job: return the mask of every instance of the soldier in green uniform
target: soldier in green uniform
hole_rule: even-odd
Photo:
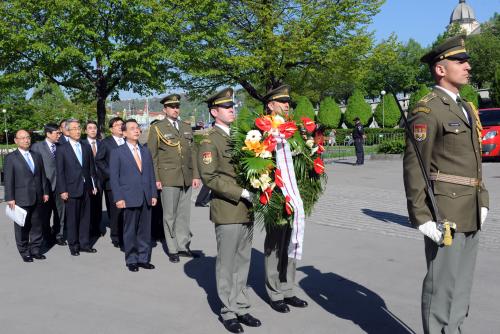
[[[297,297],[295,289],[296,259],[288,256],[288,251],[290,243],[292,228],[289,224],[281,226],[267,227],[264,247],[265,263],[265,280],[266,290],[270,299],[270,306],[276,311],[282,313],[288,313],[290,310],[288,305],[303,308],[308,306],[307,302]],[[290,103],[289,86],[284,85],[268,92],[263,98],[267,114],[286,116],[290,111]]]
[[[212,191],[212,198],[210,208],[210,219],[215,225],[215,231],[217,243],[216,277],[218,295],[222,303],[221,315],[225,328],[232,333],[242,333],[243,329],[240,323],[253,327],[257,327],[261,325],[259,320],[249,314],[250,306],[247,288],[247,279],[249,270],[253,235],[253,218],[249,211],[251,204],[251,196],[249,192],[238,185],[235,178],[236,174],[233,166],[230,161],[231,155],[229,143],[230,139],[230,125],[235,119],[232,96],[233,92],[232,88],[227,88],[208,98],[206,102],[215,121],[214,127],[208,131],[200,143],[198,162],[198,166],[203,183]]]
[[[439,212],[442,218],[457,223],[452,246],[443,246],[443,232],[436,223],[435,215],[432,211],[414,148],[408,140],[404,157],[404,181],[410,220],[425,236],[425,252],[428,271],[424,279],[421,305],[424,333],[461,333],[461,326],[468,313],[472,281],[479,241],[479,232],[488,212],[489,198],[482,179],[481,150],[481,126],[477,111],[474,105],[463,100],[459,95],[459,88],[468,82],[470,67],[462,36],[458,36],[447,40],[422,57],[421,61],[428,64],[436,85],[430,93],[419,101],[416,108],[409,113],[409,125],[422,156],[424,166],[431,180]]]
[[[170,261],[174,263],[179,262],[179,256],[195,257],[198,256],[189,249],[192,234],[190,230],[190,214],[192,187],[196,188],[200,185],[200,181],[196,164],[196,151],[194,145],[192,130],[190,124],[179,120],[180,106],[180,95],[172,94],[165,97],[160,101],[164,106],[166,118],[150,127],[148,139],[148,147],[152,155],[154,165],[157,187],[161,192],[161,198],[163,209],[163,220],[165,237]]]

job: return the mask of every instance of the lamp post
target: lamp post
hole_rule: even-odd
[[[382,104],[383,110],[382,108],[383,117],[382,124],[382,128],[385,128],[385,113],[384,96],[386,95],[386,91],[384,90],[381,91],[382,100]]]
[[[8,138],[7,121],[7,114],[6,116],[7,111],[6,109],[2,109],[2,112],[4,116],[4,130],[5,134],[6,144],[8,146]],[[8,149],[8,147],[6,148]]]

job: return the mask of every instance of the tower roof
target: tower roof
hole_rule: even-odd
[[[457,23],[461,24],[462,23],[468,23],[476,21],[476,17],[474,11],[471,6],[468,5],[465,0],[459,0],[459,4],[456,6],[451,15],[450,20],[450,24]]]

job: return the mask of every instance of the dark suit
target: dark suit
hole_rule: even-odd
[[[44,231],[44,238],[48,238],[50,231],[50,220],[52,213],[53,215],[52,235],[61,240],[65,239],[64,235],[65,213],[64,202],[60,197],[56,190],[57,173],[56,168],[56,161],[54,156],[51,152],[46,140],[39,142],[32,145],[31,149],[36,152],[41,156],[46,177],[49,184],[50,191],[49,200],[44,206]],[[56,143],[56,155],[57,153],[58,143]]]
[[[122,210],[117,208],[113,199],[110,183],[110,155],[112,150],[118,147],[118,145],[112,135],[102,140],[96,155],[95,161],[100,181],[105,192],[105,198],[109,221],[110,233],[110,238],[113,243],[122,243],[123,239],[123,223]]]
[[[91,235],[96,236],[100,236],[101,234],[102,206],[102,201],[103,189],[99,175],[97,171],[97,167],[96,162],[94,165],[96,169],[97,178],[97,182],[96,186],[98,190],[96,195],[91,194]],[[88,145],[92,153],[92,146],[87,137],[86,139],[82,140],[82,144]],[[101,145],[101,140],[96,139],[96,152],[99,152]],[[94,163],[95,161],[95,157],[98,155],[94,156]]]
[[[5,195],[5,201],[10,201],[14,200],[16,204],[27,211],[27,215],[24,228],[14,223],[15,237],[18,250],[22,256],[36,255],[40,253],[40,247],[42,240],[42,218],[43,196],[50,193],[49,187],[43,166],[42,158],[36,152],[30,151],[31,156],[34,164],[34,172],[32,172],[28,164],[18,149],[6,155],[4,163],[5,183],[4,187]]]
[[[111,152],[110,161],[110,168],[113,172],[110,176],[110,183],[113,195],[114,203],[124,199],[126,207],[123,211],[124,223],[124,231],[123,235],[125,256],[127,265],[139,263],[149,263],[151,252],[151,199],[157,197],[157,192],[152,159],[149,150],[139,145],[142,164],[142,173],[139,169],[132,153],[128,145],[124,144]]]
[[[89,238],[90,230],[90,197],[96,178],[95,168],[92,153],[87,145],[81,145],[82,155],[82,164],[81,166],[70,142],[68,142],[59,146],[56,156],[57,170],[57,190],[58,194],[67,192],[70,198],[65,202],[66,212],[66,219],[68,242],[70,250],[77,251],[81,248],[86,249],[91,247]]]

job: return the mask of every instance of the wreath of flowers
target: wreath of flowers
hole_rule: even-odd
[[[287,224],[291,224],[293,217],[293,207],[289,204],[290,198],[282,193],[283,182],[280,170],[276,168],[276,152],[277,142],[276,137],[285,137],[290,147],[297,184],[303,203],[306,216],[310,215],[315,204],[324,190],[326,179],[324,172],[324,163],[320,156],[324,150],[322,133],[319,126],[311,119],[303,117],[298,122],[289,116],[269,115],[261,115],[254,113],[246,112],[239,115],[231,130],[232,136],[232,162],[234,163],[237,175],[237,181],[240,186],[254,193],[253,205],[252,210],[256,223],[261,223],[268,227]]]

